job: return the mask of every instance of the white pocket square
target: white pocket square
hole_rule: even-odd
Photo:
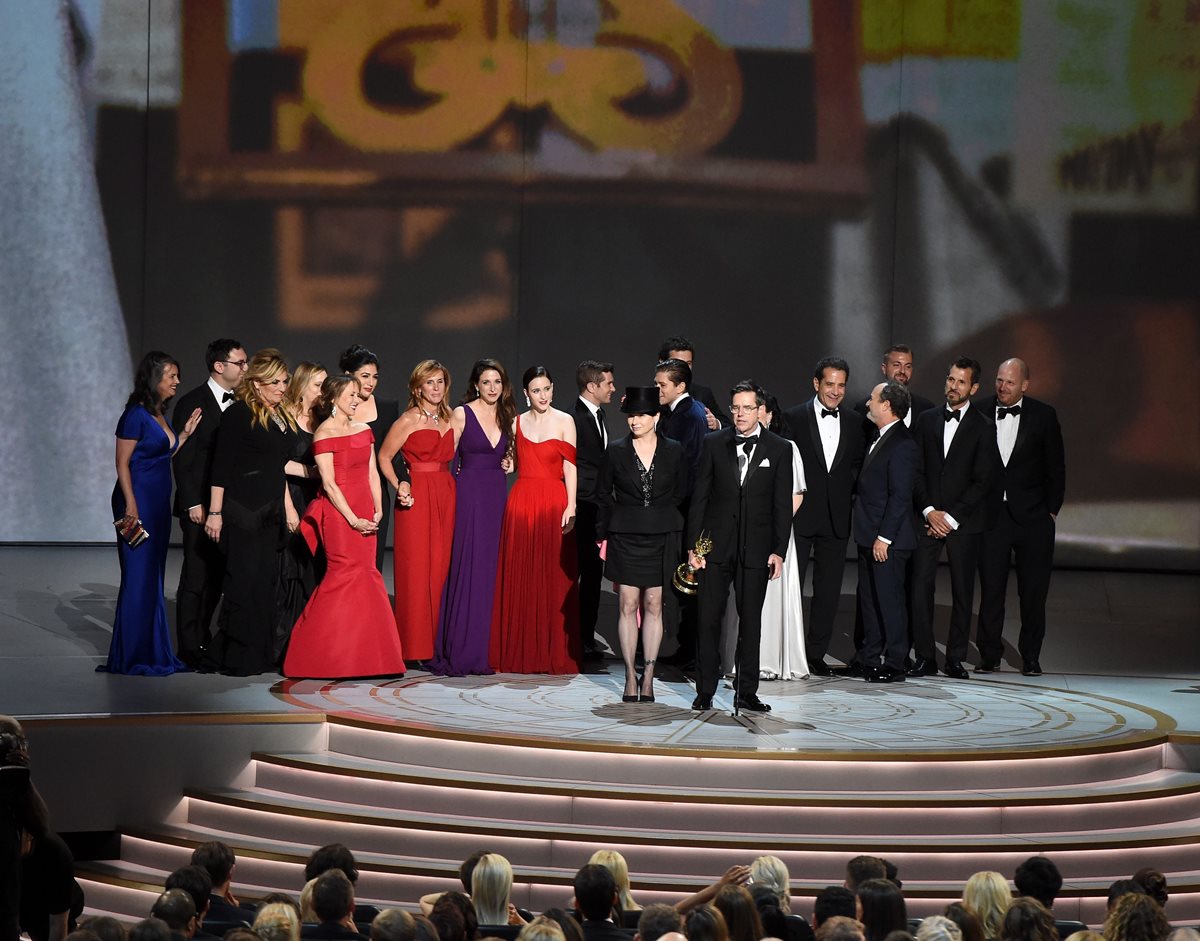
[[[770,467],[770,462],[768,458],[764,458],[759,465],[759,467]]]

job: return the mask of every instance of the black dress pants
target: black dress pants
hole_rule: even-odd
[[[749,568],[733,563],[718,563],[709,561],[699,575],[700,584],[697,596],[697,693],[703,696],[712,696],[716,691],[720,676],[721,653],[720,649],[722,621],[727,602],[730,584],[734,587],[735,603],[739,618],[737,676],[739,697],[756,696],[759,684],[761,616],[769,574],[765,564]]]
[[[944,540],[921,534],[911,564],[911,608],[912,612],[911,633],[916,657],[936,662],[936,646],[933,629],[936,574],[943,547],[946,551],[951,576],[952,608],[945,658],[946,663],[960,663],[966,658],[969,644],[974,588],[983,534],[954,531]]]
[[[194,523],[185,515],[180,520],[182,535],[183,560],[177,594],[176,611],[178,654],[185,662],[194,663],[201,649],[207,646],[211,638],[210,627],[220,597],[226,559],[218,548],[205,534],[203,525]]]
[[[980,557],[981,598],[977,632],[977,644],[983,661],[999,662],[1003,655],[1002,633],[1005,616],[1005,600],[1010,561],[1015,557],[1021,621],[1018,649],[1023,660],[1039,660],[1045,633],[1045,608],[1051,577],[1055,538],[1055,522],[1047,513],[1044,520],[1022,523],[1013,518],[1006,503],[996,527],[983,535]]]

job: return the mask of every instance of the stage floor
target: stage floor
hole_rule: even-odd
[[[286,682],[277,677],[234,678],[186,674],[161,679],[96,674],[108,647],[118,576],[115,552],[105,547],[0,547],[1,713],[35,717],[200,713],[241,714],[317,711],[423,726],[471,735],[527,736],[594,746],[854,752],[1061,749],[1148,734],[1200,731],[1200,635],[1195,626],[1200,604],[1200,578],[1189,575],[1059,571],[1052,582],[1043,678],[1024,678],[1013,667],[1020,660],[1010,647],[1003,672],[959,682],[940,676],[884,687],[838,678],[763,682],[759,693],[775,707],[771,715],[732,717],[727,710],[697,715],[688,708],[694,691],[679,673],[664,672],[656,704],[624,705],[619,700],[624,668],[614,659],[577,678],[514,676],[442,678],[415,672],[394,682]],[[845,658],[850,649],[854,571],[848,566],[832,655]],[[607,593],[601,615],[602,632],[615,646],[613,598]],[[179,553],[173,549],[167,563],[168,606],[173,616],[173,587],[178,577]],[[939,630],[945,630],[949,586],[939,583]],[[730,706],[733,691],[723,687],[716,704]]]

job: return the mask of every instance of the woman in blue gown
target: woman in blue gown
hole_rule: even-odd
[[[148,536],[136,546],[117,536],[121,576],[108,661],[99,671],[139,675],[165,675],[187,669],[173,654],[164,600],[165,561],[171,529],[172,456],[198,425],[202,411],[197,407],[177,439],[164,416],[165,404],[174,396],[180,380],[179,364],[165,352],[152,351],[143,358],[136,371],[134,387],[116,428],[116,459],[117,481],[112,497],[113,520],[125,525],[140,521]]]

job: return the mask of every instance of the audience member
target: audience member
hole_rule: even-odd
[[[965,906],[977,915],[980,920],[986,941],[993,941],[999,936],[1005,913],[1012,901],[1011,891],[1005,878],[1000,873],[993,871],[982,871],[972,875],[965,884],[962,901]]]
[[[302,938],[318,941],[335,941],[360,938],[354,923],[355,903],[353,885],[348,876],[339,868],[331,868],[317,876],[311,890],[311,907],[317,923],[304,925],[301,930]]]
[[[299,919],[301,911],[298,901],[287,893],[279,892],[273,892],[265,895],[259,899],[258,909],[260,912],[265,905],[276,904],[283,904],[291,907]]]
[[[353,886],[357,883],[359,875],[355,858],[348,847],[339,843],[324,846],[314,851],[309,857],[305,867],[305,879],[310,881],[330,869],[338,869],[346,875]],[[370,923],[379,912],[374,905],[356,905],[353,919],[357,922]]]
[[[429,921],[435,930],[438,941],[468,941],[466,924],[461,910],[450,904],[443,904],[444,893],[429,916]]]
[[[513,922],[516,910],[511,910],[510,898],[513,881],[512,867],[503,855],[489,853],[481,856],[473,870],[470,900],[473,904],[478,924],[492,926],[525,923],[518,915]]]
[[[849,860],[846,866],[845,888],[854,893],[860,884],[870,879],[887,879],[886,866],[881,859],[870,856],[860,855]]]
[[[437,930],[426,914],[414,914],[413,918],[417,933],[416,941],[439,941],[439,936]]]
[[[1054,920],[1048,908],[1036,898],[1024,897],[1013,900],[1004,916],[999,936],[1002,941],[1058,941]]]
[[[264,941],[300,941],[301,925],[298,908],[294,903],[273,902],[264,905],[259,910],[253,922],[253,930]]]
[[[915,934],[915,941],[962,941],[962,932],[959,926],[952,920],[944,916],[934,915],[922,920]]]
[[[825,919],[816,930],[815,941],[865,941],[864,926],[857,919],[841,915],[832,915]]]
[[[749,891],[745,886],[732,884],[721,887],[713,902],[713,906],[720,912],[725,921],[729,941],[759,941],[763,936],[763,929],[756,905]]]
[[[134,924],[129,931],[129,941],[172,941],[172,934],[170,929],[164,921],[155,917],[149,917]]]
[[[639,919],[634,941],[658,941],[664,935],[671,932],[680,932],[682,928],[682,920],[679,914],[673,907],[663,904],[652,904],[642,909]]]
[[[1188,927],[1180,927],[1173,929],[1167,937],[1167,941],[1200,941],[1200,931],[1194,928]],[[1097,939],[1103,939],[1102,935],[1097,934]]]
[[[1103,933],[1106,941],[1164,941],[1171,932],[1171,927],[1158,903],[1148,895],[1130,892],[1119,897],[1109,912],[1104,925]]]
[[[381,911],[371,923],[369,936],[371,941],[415,941],[417,933],[417,924],[412,915],[402,910],[394,908],[388,908]]]
[[[755,885],[750,891],[761,923],[763,937],[777,938],[781,941],[813,941],[812,928],[799,916],[790,916],[779,907],[779,900],[774,890],[768,885]]]
[[[158,897],[152,907],[150,914],[152,918],[157,918],[166,924],[174,938],[193,938],[198,925],[197,911],[191,895],[183,889],[168,889]]]
[[[962,935],[962,941],[985,941],[982,923],[977,915],[960,902],[955,902],[947,906],[944,915],[958,926]]]
[[[844,886],[829,886],[819,892],[814,900],[813,915],[813,929],[819,929],[821,925],[831,918],[836,917],[844,917],[851,920],[856,919],[856,900],[853,892]]]
[[[576,905],[582,917],[582,930],[585,941],[628,941],[628,936],[613,922],[612,915],[617,903],[617,888],[613,875],[605,866],[589,863],[580,868],[574,877],[574,885]]]
[[[236,863],[236,856],[227,844],[219,841],[212,841],[201,844],[192,852],[191,863],[205,870],[211,880],[211,897],[209,901],[207,919],[225,923],[234,922],[245,922],[247,918],[247,911],[241,908],[238,901],[232,894],[231,887],[233,873]]]
[[[203,931],[202,927],[207,916],[211,898],[211,880],[207,871],[199,866],[190,864],[179,868],[169,874],[164,884],[165,890],[179,889],[187,892],[192,899],[196,910],[198,930]]]
[[[518,941],[566,941],[560,924],[553,919],[540,915],[524,925],[518,935]]]
[[[1102,933],[1089,929],[1077,931],[1069,935],[1064,941],[1104,941],[1104,937]],[[1195,940],[1200,941],[1200,939]]]
[[[312,895],[316,882],[316,877],[307,881],[301,891],[298,902],[301,920],[302,924],[315,924],[318,920],[312,906]]]
[[[775,894],[779,909],[786,914],[791,914],[790,893],[790,875],[785,863],[775,855],[759,856],[752,862],[750,876],[755,886],[767,886]]]
[[[1014,874],[1014,883],[1018,893],[1022,896],[1035,899],[1048,909],[1052,909],[1063,882],[1062,876],[1056,865],[1045,856],[1032,856],[1019,865]]]
[[[908,929],[895,929],[885,936],[884,941],[916,941],[914,936]]]
[[[63,939],[63,941],[101,941],[100,936],[90,929],[82,927],[68,933]]]
[[[892,931],[907,930],[907,911],[905,901],[899,889],[887,879],[881,877],[866,880],[860,883],[856,892],[858,920],[863,924],[866,941],[884,941]],[[881,861],[877,860],[879,868],[883,868]]]
[[[79,931],[86,931],[94,934],[99,941],[128,941],[128,932],[126,926],[116,918],[109,916],[90,916],[82,919],[79,924]]]
[[[223,941],[262,941],[262,937],[256,933],[252,928],[241,926],[228,930],[223,937]]]
[[[1141,886],[1146,893],[1158,903],[1164,909],[1169,897],[1166,878],[1162,872],[1154,868],[1146,867],[1138,870],[1131,878]]]
[[[886,859],[882,859],[885,869],[885,878],[895,884],[898,889],[903,889],[903,884],[899,877],[897,865],[891,861]]]
[[[718,879],[712,884],[685,898],[676,903],[675,907],[678,912],[685,914],[696,907],[710,903],[720,889],[729,884],[745,885],[749,883],[751,878],[751,867],[742,865],[736,865],[731,867]]]
[[[640,911],[642,907],[634,901],[631,892],[628,865],[622,854],[612,850],[597,850],[589,860],[589,863],[603,866],[612,873],[618,891],[618,908],[622,911]]]
[[[1109,888],[1107,902],[1107,911],[1111,912],[1117,900],[1125,894],[1146,894],[1144,888],[1137,882],[1132,879],[1121,879],[1113,882]]]
[[[688,913],[685,922],[685,935],[689,941],[729,941],[727,927],[720,911],[711,905],[704,905],[694,909]]]
[[[562,931],[566,941],[583,941],[583,933],[579,922],[573,914],[562,908],[555,907],[545,910],[540,917],[549,918],[557,923]]]
[[[461,917],[464,934],[466,941],[475,941],[478,935],[478,928],[479,922],[476,908],[471,898],[464,893],[453,891],[444,893],[435,904],[430,919],[442,934],[442,920],[438,919],[442,912],[452,909]],[[480,867],[477,866],[475,872],[478,873]]]

